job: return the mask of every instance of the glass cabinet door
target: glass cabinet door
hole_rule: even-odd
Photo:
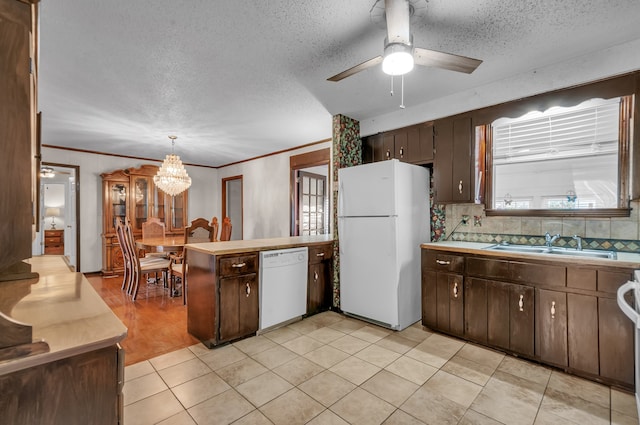
[[[171,213],[171,221],[170,225],[171,231],[183,231],[187,224],[185,223],[186,219],[187,197],[187,193],[186,191],[176,195],[168,198],[170,203]]]
[[[156,187],[153,191],[152,208],[152,213],[151,217],[155,217],[160,219],[165,224],[165,228],[169,227],[167,222],[166,224],[165,200],[166,194]]]
[[[110,217],[109,221],[115,230],[118,218],[123,224],[127,215],[128,184],[124,183],[115,182],[110,184],[109,199],[109,205],[106,210]]]
[[[134,216],[132,221],[133,231],[141,231],[142,227],[142,223],[146,222],[150,216],[151,208],[150,202],[151,200],[150,191],[151,185],[148,177],[139,176],[141,177],[135,177],[134,182],[133,194]]]

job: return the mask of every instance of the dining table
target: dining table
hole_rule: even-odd
[[[184,236],[182,235],[176,235],[178,236],[152,237],[139,239],[135,241],[136,247],[145,251],[153,253],[160,252],[179,252],[183,251],[185,243]]]

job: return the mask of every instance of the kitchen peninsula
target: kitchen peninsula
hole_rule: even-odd
[[[209,348],[257,333],[259,328],[259,252],[300,247],[308,247],[307,315],[330,307],[332,298],[332,275],[333,235],[328,235],[303,236],[189,244],[185,246],[188,267],[186,283],[188,318],[188,332],[198,338]]]
[[[521,357],[540,362],[586,378],[631,390],[634,388],[634,326],[617,305],[616,292],[621,285],[633,278],[634,270],[640,268],[640,254],[617,252],[617,259],[583,257],[575,250],[561,254],[498,251],[486,248],[495,244],[468,242],[438,242],[422,244],[422,324],[429,328]]]

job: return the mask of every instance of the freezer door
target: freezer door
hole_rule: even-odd
[[[399,277],[397,253],[397,217],[363,217],[353,218],[339,218],[340,278],[340,306],[343,311],[389,325],[392,328],[396,328],[399,322],[398,309],[398,281]]]
[[[396,185],[395,178],[395,171],[397,160],[390,160],[340,169],[339,170],[338,216],[388,216],[397,215],[396,207],[397,203],[395,189]]]

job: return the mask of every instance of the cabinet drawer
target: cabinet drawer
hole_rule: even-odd
[[[628,281],[633,279],[633,271],[624,272],[598,271],[597,282],[597,287],[598,291],[616,293],[618,288],[624,283]]]
[[[510,278],[518,282],[538,284],[543,286],[562,287],[566,287],[566,268],[562,266],[558,266],[546,264],[527,263],[515,262],[510,262]]]
[[[471,258],[467,258],[467,274],[471,276],[493,278],[508,278],[509,274],[508,260],[500,260],[469,257]]]
[[[62,246],[50,246],[52,247],[47,246],[46,248],[45,246],[45,255],[64,255],[64,247]]]
[[[219,263],[219,276],[231,276],[249,273],[255,273],[257,269],[258,258],[257,254],[250,254],[246,255],[234,256],[220,258]]]
[[[423,264],[427,269],[460,273],[464,273],[465,257],[436,251],[426,251],[425,255],[423,255]]]
[[[46,237],[45,240],[45,244],[48,245],[53,245],[60,244],[62,240],[61,237],[57,237]]]
[[[332,258],[333,250],[333,244],[327,244],[325,245],[309,247],[308,256],[309,260],[309,264],[316,264],[325,260]]]

